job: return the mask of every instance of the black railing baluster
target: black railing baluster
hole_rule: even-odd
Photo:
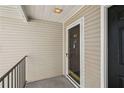
[[[21,84],[20,79],[21,78],[20,71],[20,63],[19,66],[19,89],[20,87],[20,82]]]
[[[4,88],[4,80],[3,78],[2,84],[2,88]]]
[[[8,89],[9,87],[9,73],[8,75]]]
[[[16,89],[16,66],[14,71],[15,71],[14,73],[15,77],[15,82],[14,80],[15,84],[15,87]]]
[[[23,75],[24,71],[22,70],[22,86],[25,86],[23,85],[25,83],[23,82],[24,81],[24,75]],[[22,63],[22,69],[23,69],[23,63]],[[23,61],[24,62],[24,61]]]
[[[18,87],[18,65],[17,67],[17,89]]]
[[[24,77],[23,73],[23,69],[22,71],[21,75],[22,73],[22,84],[23,84]],[[21,67],[22,70],[23,68],[23,64],[22,62]],[[24,60],[23,61],[24,63]],[[23,86],[24,85],[22,85],[22,86]]]
[[[25,71],[26,73],[25,69],[26,71],[25,66],[25,59],[24,61],[24,71],[23,69],[24,73],[24,86],[25,88],[26,78],[26,74]]]
[[[13,88],[13,71],[12,69],[11,76],[11,88]]]
[[[7,82],[6,83],[7,83],[7,87],[10,88],[11,87],[12,88],[16,87],[14,88],[21,88],[25,86],[26,79],[26,75],[24,74],[26,74],[25,69],[26,71],[26,67],[25,64],[26,66],[25,60],[27,56],[24,57],[14,66],[6,73],[1,77],[0,78],[0,83],[2,83],[2,88],[6,87],[5,86],[5,81],[4,82],[5,78],[7,78]]]

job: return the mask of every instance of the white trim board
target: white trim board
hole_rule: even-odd
[[[84,51],[85,53],[84,49],[85,51],[84,46],[84,17],[81,17],[81,18],[77,20],[68,26],[67,25],[66,32],[66,42],[65,40],[66,44],[66,53],[68,53],[68,30],[73,27],[79,24],[80,24],[80,87],[83,87],[84,89],[85,85],[85,68],[84,55]],[[68,57],[65,56],[66,62],[64,62],[65,64],[65,70],[66,68],[65,76],[69,75],[68,74]],[[73,82],[72,80],[71,82]]]
[[[25,13],[22,6],[20,5],[18,5],[18,9],[21,16],[23,17],[24,21],[24,22],[28,22],[28,18]]]
[[[63,52],[62,53],[64,54],[62,55],[63,57],[63,68],[62,72],[63,70],[63,75],[65,75],[65,68],[66,70],[65,65],[65,28],[64,30],[65,26],[64,28],[64,23],[62,24],[63,26],[63,34],[62,32],[63,36],[62,34],[63,38],[63,43],[62,41],[63,45],[63,50],[62,48]]]
[[[108,86],[108,28],[107,30],[108,26],[108,17],[107,16],[108,8],[112,6],[110,5],[106,5],[108,6],[101,6],[101,88],[107,88]]]
[[[65,76],[76,88],[80,88],[80,85],[69,76],[70,75],[65,75]]]
[[[105,30],[104,25],[104,16],[105,18],[104,13],[104,6],[101,6],[101,36],[100,34],[101,38],[100,37],[101,41],[101,67],[100,65],[101,71],[101,88],[104,88],[105,84],[104,80],[105,82],[104,71],[104,64],[105,60],[104,51],[104,46],[105,48],[104,43],[104,41],[105,37],[104,39],[105,35],[104,28]]]

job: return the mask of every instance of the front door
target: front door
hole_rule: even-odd
[[[111,88],[124,88],[124,6],[113,6],[108,9],[108,87]]]
[[[68,46],[68,50],[69,55],[68,58],[69,56],[68,60],[69,58],[68,65],[68,72],[69,76],[70,76],[78,83],[80,83],[80,25],[77,25],[68,30],[68,41],[69,45]]]

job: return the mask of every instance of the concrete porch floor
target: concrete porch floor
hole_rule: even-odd
[[[56,77],[50,78],[48,79],[40,80],[32,82],[26,84],[26,88],[74,88],[74,87],[70,82],[65,76],[58,76]]]

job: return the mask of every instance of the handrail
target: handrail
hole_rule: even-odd
[[[2,77],[0,77],[0,82],[2,82],[3,81],[4,84],[4,80],[8,76],[9,77],[9,74],[12,72],[13,75],[13,71],[15,69],[15,71],[17,66],[20,64],[27,56],[25,56],[8,71]],[[2,85],[4,87],[4,85]],[[25,64],[24,65],[25,65]],[[12,76],[12,75],[11,75]],[[9,81],[9,80],[8,81]],[[9,83],[9,82],[8,82]],[[13,83],[13,82],[12,83]]]
[[[23,59],[24,59],[28,56],[25,56],[15,65],[7,72],[0,78],[0,83],[4,78],[5,77],[14,69],[12,68],[14,68],[20,63],[21,63]]]

